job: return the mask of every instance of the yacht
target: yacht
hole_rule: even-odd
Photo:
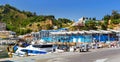
[[[53,45],[51,44],[40,44],[38,45],[29,45],[25,47],[14,46],[13,48],[14,50],[14,55],[22,56],[27,55],[35,55],[44,54],[51,53],[53,50]]]

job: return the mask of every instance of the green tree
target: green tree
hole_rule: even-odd
[[[52,29],[53,29],[53,26],[49,24],[46,25],[47,30]]]
[[[45,29],[53,29],[53,26],[57,26],[59,28],[64,27],[68,27],[72,21],[70,19],[64,18],[60,18],[57,20],[54,15],[36,15],[35,11],[34,13],[33,13],[29,11],[25,11],[25,10],[22,11],[14,7],[9,5],[10,4],[5,4],[7,5],[0,5],[0,21],[6,23],[7,27],[7,30],[15,31],[18,35],[21,34],[25,34],[31,31],[31,30],[29,30],[25,29],[30,27],[32,29],[33,23],[40,23],[40,25],[43,21],[50,20],[52,21],[52,25],[47,24],[49,25],[43,24],[41,25],[44,25],[44,26],[41,26],[37,25],[38,27],[38,29],[36,27],[35,30],[39,30],[40,30],[44,28]]]
[[[118,11],[114,10],[112,11],[111,20],[115,19],[119,19],[120,17],[120,15]]]
[[[92,20],[96,20],[96,17],[95,17],[93,18],[92,19]]]
[[[101,29],[103,30],[107,30],[108,26],[107,28],[107,25],[104,23],[101,24]]]
[[[120,23],[120,19],[115,19],[110,21],[112,22],[110,23],[115,24],[119,24]]]
[[[105,15],[103,18],[103,20],[107,20],[106,21],[110,20],[111,16],[109,15]]]
[[[64,18],[58,18],[58,21],[61,23],[66,23],[64,24],[68,23],[71,23],[72,21],[68,19]]]
[[[92,20],[90,20],[86,22],[85,25],[85,29],[88,30],[96,30],[97,29],[96,24],[96,22]]]
[[[29,33],[33,31],[31,29],[27,29],[26,32],[27,33]]]

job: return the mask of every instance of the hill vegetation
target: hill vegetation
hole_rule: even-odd
[[[14,31],[18,34],[16,35],[20,35],[32,32],[34,31],[35,32],[42,30],[56,29],[69,27],[69,29],[74,31],[75,30],[96,30],[100,29],[104,30],[111,29],[120,28],[120,13],[117,11],[112,11],[112,14],[110,15],[106,15],[104,16],[102,21],[95,20],[97,19],[95,18],[89,18],[82,27],[78,25],[79,26],[72,26],[72,25],[74,22],[69,19],[64,18],[60,18],[56,19],[54,15],[36,15],[35,11],[34,13],[33,13],[29,11],[24,11],[24,10],[22,11],[14,7],[9,5],[10,4],[5,4],[7,5],[0,5],[0,22],[2,22],[6,23],[7,28],[5,29],[9,30]]]
[[[113,10],[111,14],[112,15],[105,15],[103,19],[104,20],[104,24],[107,30],[108,29],[120,29],[120,13],[118,11],[114,10]]]
[[[85,22],[84,26],[81,26],[81,24],[77,26],[72,27],[72,30],[107,30],[111,29],[118,30],[120,29],[120,13],[118,11],[114,10],[113,10],[111,14],[112,15],[105,15],[102,20],[96,20],[96,18],[87,18],[87,20],[85,20]]]
[[[0,20],[1,22],[5,22],[7,26],[7,30],[15,31],[18,35],[29,33],[33,31],[39,31],[43,29],[47,30],[50,29],[57,29],[62,27],[66,27],[70,25],[68,24],[73,22],[72,21],[68,19],[64,18],[60,18],[56,19],[53,15],[36,15],[35,11],[34,13],[27,11],[21,11],[14,7],[9,5],[10,4],[5,4],[7,5],[1,5],[0,8]],[[57,26],[56,27],[56,28],[53,27]]]

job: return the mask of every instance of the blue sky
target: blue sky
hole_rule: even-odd
[[[0,0],[0,5],[9,4],[21,10],[32,11],[30,12],[35,12],[39,15],[53,15],[57,18],[66,18],[77,21],[77,20],[83,16],[90,17],[96,17],[98,19],[102,19],[103,16],[107,14],[111,14],[112,10],[116,10],[120,11],[120,0]]]

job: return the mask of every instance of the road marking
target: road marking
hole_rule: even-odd
[[[104,62],[108,59],[106,58],[104,59],[99,59],[94,62]]]

